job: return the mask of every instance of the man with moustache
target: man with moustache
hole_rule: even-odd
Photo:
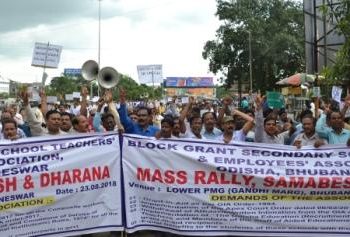
[[[155,126],[151,125],[149,125],[149,123],[151,116],[151,110],[146,107],[139,107],[137,111],[137,122],[131,120],[128,114],[126,103],[126,94],[125,90],[121,90],[120,93],[120,108],[119,110],[120,120],[124,128],[126,133],[136,134],[139,135],[151,137],[154,137],[159,130],[159,128]]]
[[[42,123],[36,117],[33,111],[30,106],[29,101],[29,97],[28,93],[24,92],[21,93],[21,98],[23,101],[23,106],[25,107],[25,111],[27,116],[27,120],[31,131],[32,136],[37,136],[58,135],[63,135],[68,134],[60,129],[62,121],[61,120],[61,115],[59,111],[53,110],[48,111],[45,115],[46,123],[46,128],[42,127]]]
[[[217,119],[215,113],[213,112],[205,112],[202,116],[203,125],[204,125],[201,132],[202,136],[203,136],[207,139],[209,139],[214,140],[222,134],[222,132],[220,129],[216,128]]]
[[[232,143],[235,141],[244,141],[246,140],[246,136],[248,133],[252,128],[254,126],[253,121],[254,119],[248,115],[245,114],[237,110],[235,110],[231,113],[234,115],[226,116],[223,119],[223,124],[222,126],[224,131],[223,134],[217,137],[217,140],[222,141],[227,144]],[[242,129],[238,130],[235,130],[236,126],[235,121],[235,116],[236,118],[239,116],[246,120],[246,121]]]
[[[310,115],[307,115],[302,118],[302,122],[303,132],[296,136],[292,144],[298,148],[302,148],[300,147],[305,146],[311,145],[317,148],[321,146],[322,145],[327,144],[327,141],[324,140],[319,137],[315,130],[316,120],[312,115],[313,114],[308,114]]]
[[[350,131],[344,128],[344,122],[342,113],[340,111],[330,110],[328,107],[322,115],[321,115],[316,124],[316,131],[318,135],[322,138],[327,140],[329,144],[349,144],[350,142]],[[328,121],[329,127],[327,124],[327,119]]]
[[[74,130],[73,131],[71,134],[82,133],[86,133],[90,132],[88,119],[83,115],[77,115],[79,116],[75,116],[72,120],[72,125]]]
[[[190,131],[187,131],[185,137],[185,138],[198,139],[202,139],[206,140],[206,138],[201,134],[203,122],[202,124],[202,118],[199,116],[201,115],[195,115],[190,118]]]
[[[17,133],[17,122],[12,118],[9,118],[2,120],[2,133],[3,139],[10,140],[16,140],[20,138]]]
[[[60,127],[62,131],[69,133],[72,133],[73,132],[72,121],[71,123],[72,115],[70,113],[66,112],[61,112],[61,127]]]

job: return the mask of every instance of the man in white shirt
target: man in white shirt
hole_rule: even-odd
[[[298,148],[301,148],[301,146],[306,146],[311,145],[316,147],[316,148],[322,145],[327,144],[327,140],[321,139],[315,130],[316,123],[316,119],[310,115],[305,115],[302,120],[303,132],[301,133],[294,139],[293,144],[295,146]]]
[[[202,125],[202,118],[198,115],[196,115],[190,118],[190,131],[187,131],[185,137],[188,138],[201,139],[205,139],[205,137],[201,135]]]
[[[27,119],[31,132],[32,136],[37,136],[58,135],[62,135],[67,134],[60,129],[61,123],[61,115],[58,111],[54,110],[51,110],[47,112],[45,116],[46,120],[46,124],[47,128],[42,127],[42,123],[36,117],[33,111],[30,106],[29,101],[28,93],[22,91],[21,96],[27,117]]]

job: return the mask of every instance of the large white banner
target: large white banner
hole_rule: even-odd
[[[50,68],[57,68],[60,60],[61,50],[62,52],[62,46],[42,43],[37,43],[36,41],[33,53],[32,62],[31,66],[36,66]]]
[[[125,135],[123,149],[123,168],[125,193],[126,227],[129,232],[146,229],[161,230],[180,234],[201,235],[278,236],[350,236],[350,153],[348,148],[339,146],[318,149],[304,148],[299,150],[293,147],[251,143],[228,145],[207,142],[176,140],[157,140],[141,137]]]
[[[152,84],[150,83],[157,84],[162,83],[163,81],[162,65],[161,64],[158,64],[154,65],[138,65],[137,67],[139,82],[145,84]]]
[[[0,142],[0,230],[1,236],[68,236],[107,231],[123,230],[122,219],[120,173],[120,148],[117,134],[107,134],[95,136],[52,137],[4,143]]]

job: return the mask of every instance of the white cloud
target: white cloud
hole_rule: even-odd
[[[105,0],[101,2],[103,9],[109,5],[120,11],[115,16],[101,21],[101,66],[112,66],[122,73],[137,79],[136,66],[140,64],[163,64],[163,76],[208,76],[208,63],[202,59],[202,52],[205,42],[215,38],[215,31],[220,24],[214,15],[216,8],[216,0],[207,0],[149,1],[133,0],[110,1]],[[66,68],[80,68],[84,61],[91,59],[97,60],[98,50],[98,23],[97,19],[85,18],[78,18],[74,21],[59,23],[52,25],[42,25],[17,31],[2,34],[0,42],[5,47],[0,53],[1,60],[0,75],[16,80],[29,82],[41,79],[42,69],[30,67],[33,48],[35,42],[48,42],[63,46],[60,65],[60,69],[48,69],[49,76],[57,76]]]

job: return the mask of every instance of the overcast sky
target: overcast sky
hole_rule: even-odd
[[[128,75],[137,80],[136,65],[157,64],[163,64],[163,77],[176,76],[213,76],[208,70],[208,62],[202,59],[202,53],[205,42],[215,38],[215,32],[219,25],[219,20],[215,17],[216,5],[216,0],[101,0],[101,67],[112,66],[121,73]],[[47,69],[50,78],[61,74],[64,68],[79,68],[88,59],[98,60],[98,0],[1,0],[0,17],[0,76],[18,81],[27,82],[41,82],[42,68],[32,67],[31,65],[34,43],[38,42],[54,44],[63,46],[60,63],[58,69]]]

